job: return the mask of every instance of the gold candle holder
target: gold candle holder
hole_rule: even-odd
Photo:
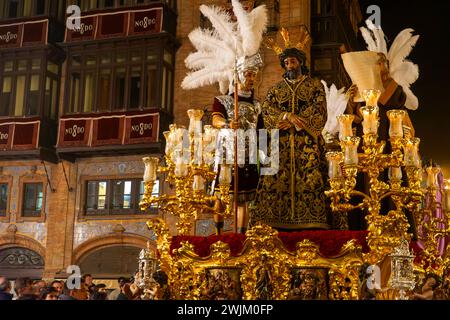
[[[173,148],[171,141],[171,136],[172,132],[170,131],[164,131],[163,133],[166,143],[165,149],[165,153],[168,157],[171,153]]]
[[[204,111],[200,109],[189,109],[187,112],[188,116],[190,120],[189,127],[189,133],[201,133],[202,129],[201,120],[204,114]]]
[[[363,90],[361,94],[366,103],[366,107],[370,107],[368,106],[374,107],[378,107],[378,102],[380,95],[381,97],[381,92],[380,90],[372,89],[365,89],[367,90]]]
[[[220,199],[225,207],[224,210],[223,215],[226,217],[230,217],[232,214],[231,198],[229,193],[230,191],[231,186],[228,182],[228,184],[224,183],[219,183],[219,185]]]
[[[395,190],[396,190],[400,189],[402,181],[402,177],[403,177],[401,168],[399,167],[390,167],[388,170],[388,175],[390,182],[391,188]]]
[[[419,168],[420,166],[419,148],[420,140],[419,138],[412,138],[406,141],[404,154],[405,166]]]
[[[183,158],[182,157],[178,157],[175,162],[175,168],[174,173],[177,178],[186,177],[188,174],[188,167]]]
[[[345,140],[341,142],[341,147],[343,148],[344,152],[344,165],[357,165],[359,161],[358,157],[358,153],[357,149],[361,140],[359,137],[350,137],[345,139]]]
[[[224,165],[221,165],[219,177],[219,183],[222,184],[231,184],[232,178],[232,169],[231,165],[227,164],[222,164]]]
[[[393,138],[402,138],[403,136],[403,120],[406,114],[406,112],[402,110],[391,110],[387,112],[387,115],[390,121],[389,137]]]
[[[143,160],[145,167],[144,176],[143,178],[144,182],[152,182],[156,181],[157,177],[157,171],[160,160],[159,158],[155,157],[144,157]]]
[[[329,165],[328,176],[329,174],[330,179],[336,179],[342,177],[342,173],[340,165],[344,157],[343,153],[341,152],[328,152],[326,155]]]
[[[337,117],[337,119],[339,123],[339,139],[342,141],[349,137],[353,136],[352,124],[354,120],[355,116],[353,115],[341,115]]]
[[[365,135],[372,134],[376,135],[378,133],[379,121],[379,110],[378,106],[368,106],[360,108],[363,115],[363,120],[362,124],[363,128],[363,132]]]
[[[401,181],[402,177],[402,171],[400,167],[390,167],[388,170],[388,175],[390,180],[399,181]]]
[[[445,209],[450,211],[450,179],[446,179],[445,181],[444,179],[444,183],[445,201]]]
[[[437,175],[440,171],[440,168],[430,166],[426,168],[427,176],[427,187],[432,188],[436,188],[437,186]]]
[[[203,177],[199,175],[195,175],[194,177],[193,186],[193,190],[198,193],[198,192],[202,192],[205,190],[205,186],[204,179]]]

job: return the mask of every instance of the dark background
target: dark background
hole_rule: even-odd
[[[382,1],[372,0],[360,0],[364,20],[371,15],[366,13],[367,6],[378,5],[381,10],[381,25],[388,40],[388,48],[399,32],[408,27],[412,28],[421,37],[408,58],[419,66],[420,74],[419,79],[411,86],[412,90],[419,100],[419,109],[409,112],[416,131],[416,136],[421,139],[420,151],[423,158],[431,159],[441,166],[446,178],[450,178],[450,1],[438,0],[419,1],[415,0],[408,1],[404,0],[386,0]]]

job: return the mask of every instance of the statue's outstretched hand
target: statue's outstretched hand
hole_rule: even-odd
[[[306,126],[305,122],[301,118],[294,114],[290,113],[288,116],[288,120],[293,124],[298,131],[305,128]]]

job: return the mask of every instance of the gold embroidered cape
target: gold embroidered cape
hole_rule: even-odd
[[[277,129],[278,123],[286,112],[291,112],[303,119],[306,124],[306,128],[299,131],[293,129],[280,131],[279,138],[279,170],[277,174],[261,176],[258,186],[256,198],[251,211],[251,224],[261,221],[275,228],[286,229],[329,228],[329,208],[324,192],[327,188],[327,164],[325,159],[324,142],[321,132],[327,120],[326,101],[323,87],[319,80],[304,76],[298,80],[292,81],[285,80],[277,84],[269,91],[265,101],[262,106],[262,113],[266,129]]]

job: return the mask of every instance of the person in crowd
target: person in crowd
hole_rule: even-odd
[[[66,283],[63,281],[56,281],[55,284],[54,286],[57,291],[60,291],[58,298],[60,300],[76,300],[75,298],[70,295],[71,290],[67,287],[67,283]],[[62,289],[59,289],[59,285],[56,282],[58,282],[62,285]]]
[[[46,281],[42,280],[35,280],[33,283],[33,288],[35,295],[39,297],[41,293],[47,286],[47,285]]]
[[[46,287],[41,290],[40,293],[38,300],[58,300],[58,292],[54,287],[48,286],[50,287]]]
[[[64,286],[63,282],[58,280],[55,280],[51,282],[50,287],[54,288],[57,292],[57,294],[58,296],[62,294],[63,292]]]
[[[0,276],[0,300],[12,300],[13,296],[10,292],[11,290],[11,286],[9,280],[4,277]]]
[[[414,300],[433,300],[434,296],[434,291],[438,288],[440,284],[440,280],[438,276],[434,274],[428,274],[425,279],[423,285],[421,289],[421,293],[414,293],[413,296]]]
[[[90,300],[107,300],[108,295],[106,289],[106,285],[102,283],[95,286],[94,291],[90,296]]]
[[[120,292],[117,297],[116,300],[133,300],[133,295],[130,289],[130,284],[129,282],[125,282],[120,288]]]
[[[81,281],[84,285],[84,286],[88,291],[91,295],[93,293],[95,288],[95,284],[93,282],[93,278],[91,274],[86,274],[82,276]]]
[[[14,288],[17,295],[17,300],[36,300],[36,296],[32,286],[32,282],[30,278],[24,277],[26,278],[17,278],[15,282]]]
[[[111,292],[108,296],[108,300],[117,300],[117,298],[121,291],[121,287],[127,282],[126,278],[122,277],[121,276],[118,280],[119,288],[116,289]]]

